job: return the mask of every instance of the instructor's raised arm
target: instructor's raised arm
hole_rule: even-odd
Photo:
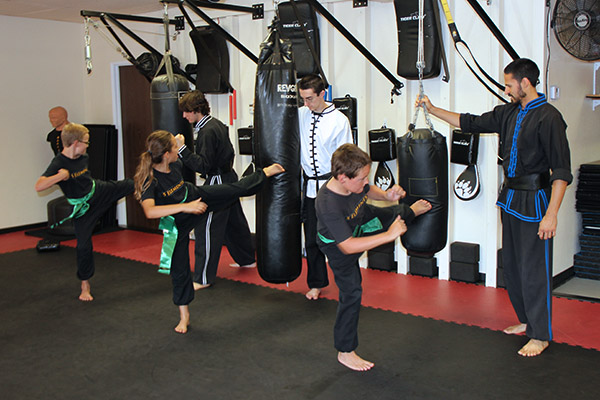
[[[453,126],[460,128],[460,114],[453,112],[434,106],[426,95],[424,95],[421,97],[417,96],[415,103],[415,107],[420,107],[418,106],[424,105],[429,113]]]

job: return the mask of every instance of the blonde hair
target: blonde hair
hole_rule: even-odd
[[[85,135],[89,134],[89,130],[84,126],[80,124],[72,123],[68,123],[63,129],[61,133],[61,138],[64,148],[71,146],[76,140],[83,141]]]
[[[146,151],[140,155],[138,164],[134,178],[134,185],[135,189],[134,196],[140,202],[142,194],[147,189],[154,178],[153,173],[153,164],[161,164],[164,154],[171,149],[173,136],[170,132],[163,130],[158,130],[151,133],[146,140]]]

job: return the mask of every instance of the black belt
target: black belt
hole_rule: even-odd
[[[545,172],[540,174],[533,174],[510,178],[508,177],[505,178],[505,186],[510,189],[519,190],[528,190],[530,191],[548,188],[550,185],[550,176],[549,172]]]

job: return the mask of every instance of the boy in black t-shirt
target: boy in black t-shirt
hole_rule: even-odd
[[[338,361],[352,370],[365,371],[371,369],[375,364],[358,356],[355,352],[358,342],[357,328],[362,294],[361,275],[358,260],[363,252],[394,240],[407,231],[405,220],[408,224],[416,217],[430,210],[432,205],[424,200],[418,200],[409,207],[403,204],[381,208],[367,204],[367,199],[389,201],[397,201],[405,196],[404,190],[398,184],[385,191],[368,183],[371,164],[371,160],[367,153],[352,144],[344,144],[334,152],[331,162],[332,177],[319,191],[316,199],[317,229],[317,240],[320,248],[327,257],[339,290],[339,303],[334,330],[334,345],[338,351]]]
[[[41,192],[57,183],[73,208],[71,216],[67,218],[74,218],[74,225],[77,242],[77,275],[81,282],[81,293],[79,297],[80,301],[93,301],[89,280],[93,275],[95,270],[91,237],[97,221],[117,200],[133,192],[134,188],[133,181],[129,179],[118,181],[104,181],[93,179],[88,168],[88,157],[86,153],[90,138],[88,129],[84,126],[79,124],[69,123],[62,129],[61,138],[64,147],[61,153],[57,154],[35,185],[35,190]]]

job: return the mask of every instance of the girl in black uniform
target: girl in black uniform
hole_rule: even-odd
[[[171,216],[174,218],[173,232],[176,239],[170,262],[170,271],[173,287],[173,303],[179,307],[180,320],[174,331],[186,334],[190,319],[188,304],[195,298],[189,259],[189,233],[202,219],[200,215],[207,211],[219,210],[228,206],[239,197],[252,195],[257,192],[268,177],[284,171],[280,164],[275,164],[258,171],[235,183],[198,187],[182,179],[182,163],[178,159],[178,148],[174,136],[166,131],[155,131],[146,139],[147,151],[141,155],[134,180],[135,184],[135,196],[140,202],[147,218],[163,218]],[[163,245],[162,259],[166,252]]]

